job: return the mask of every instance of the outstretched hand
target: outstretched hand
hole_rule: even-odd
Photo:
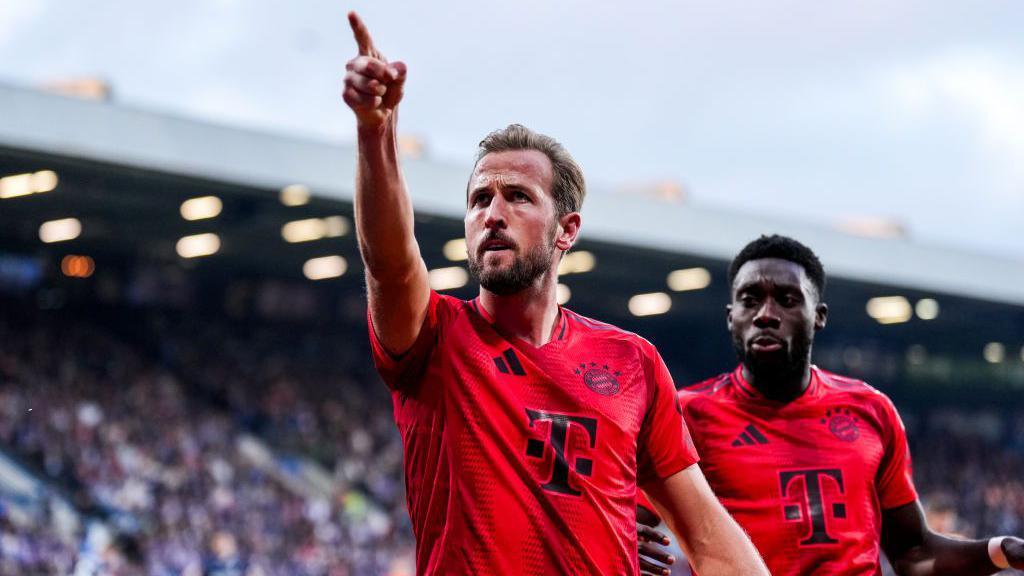
[[[380,126],[389,121],[393,121],[396,107],[401,101],[406,74],[406,65],[398,61],[389,63],[377,49],[366,26],[355,12],[349,12],[348,19],[360,53],[347,63],[343,94],[343,99],[354,112],[360,125],[371,127]]]

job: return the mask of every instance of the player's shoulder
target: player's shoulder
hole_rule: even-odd
[[[439,316],[454,318],[463,315],[473,313],[478,315],[482,315],[478,299],[469,300],[465,300],[449,295],[436,292],[432,292],[431,299],[432,305]]]
[[[656,354],[656,349],[651,342],[639,335],[614,325],[596,320],[563,307],[563,311],[566,315],[568,321],[573,323],[574,329],[585,336],[595,336],[607,340],[618,341],[625,345],[636,347],[648,355]]]
[[[856,400],[866,404],[882,406],[887,408],[892,406],[892,402],[886,394],[862,380],[837,374],[815,366],[814,370],[825,394],[845,396],[852,400]]]
[[[726,400],[731,384],[731,373],[727,372],[684,387],[677,391],[677,396],[681,407],[685,410],[689,409],[692,405],[718,404]]]
[[[719,395],[730,385],[731,379],[731,372],[726,372],[707,379],[684,387],[678,391],[680,398],[687,397],[702,396],[711,397]]]

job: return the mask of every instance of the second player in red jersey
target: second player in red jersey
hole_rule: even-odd
[[[701,466],[718,497],[751,537],[774,574],[878,574],[882,511],[913,503],[917,497],[912,481],[906,436],[901,421],[889,399],[868,385],[812,367],[808,388],[798,399],[785,403],[769,399],[745,381],[742,368],[679,392],[687,424],[699,431],[694,438],[700,454],[715,454]]]
[[[1007,537],[976,541],[954,540],[929,530],[912,481],[911,461],[903,424],[889,399],[863,382],[826,372],[810,364],[814,335],[825,327],[829,309],[824,301],[825,272],[816,255],[805,245],[783,236],[764,236],[748,244],[734,259],[729,269],[730,297],[726,318],[740,365],[734,371],[690,387],[678,395],[702,460],[701,465],[718,498],[751,536],[775,576],[881,576],[880,553],[883,549],[900,576],[981,576],[1009,566],[1024,567],[1024,540]],[[645,554],[655,559],[666,557],[645,547]]]

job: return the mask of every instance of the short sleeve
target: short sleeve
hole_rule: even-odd
[[[446,298],[431,290],[426,316],[416,340],[409,350],[400,355],[395,355],[386,350],[376,334],[369,311],[367,317],[369,336],[374,363],[379,374],[392,391],[411,391],[417,386],[426,368],[427,363],[437,345],[447,313],[447,305]]]
[[[885,397],[882,410],[883,424],[887,433],[885,440],[885,450],[877,478],[877,489],[882,509],[890,509],[902,506],[917,500],[918,496],[912,479],[912,463],[904,425],[891,401]]]
[[[664,362],[658,353],[652,350],[647,360],[649,367],[647,371],[650,389],[648,411],[638,442],[638,484],[643,485],[654,480],[667,478],[699,461],[698,454],[682,416],[682,412],[672,378]]]

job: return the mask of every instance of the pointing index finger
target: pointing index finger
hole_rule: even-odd
[[[376,51],[374,47],[372,38],[367,28],[359,16],[354,12],[349,12],[348,16],[349,22],[359,49],[360,56],[376,56]]]

